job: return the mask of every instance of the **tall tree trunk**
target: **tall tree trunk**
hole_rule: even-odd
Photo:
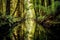
[[[26,15],[25,19],[26,19],[25,23],[26,27],[26,31],[25,40],[33,40],[34,36],[35,28],[36,24],[34,20],[35,18],[35,14],[33,4],[33,0],[26,0],[24,1],[26,6],[25,5]]]
[[[18,14],[16,13],[18,6],[18,0],[11,0],[10,3],[10,15],[12,15],[12,17],[15,13]]]
[[[0,14],[1,12],[4,16],[6,13],[6,0],[0,0]]]

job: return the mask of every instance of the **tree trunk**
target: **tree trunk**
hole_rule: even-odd
[[[25,40],[33,40],[34,36],[35,28],[36,24],[34,18],[35,20],[35,14],[33,4],[33,0],[26,0],[24,1],[26,6],[25,5],[26,17],[25,16],[26,22],[25,20],[26,29]]]
[[[0,0],[0,14],[1,12],[4,16],[6,13],[6,0]]]

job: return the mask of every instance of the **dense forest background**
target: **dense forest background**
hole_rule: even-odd
[[[60,40],[60,0],[0,0],[0,40]]]

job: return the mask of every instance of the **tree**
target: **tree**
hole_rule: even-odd
[[[25,23],[26,27],[26,35],[25,33],[26,37],[25,35],[25,40],[33,40],[34,36],[33,37],[35,30],[35,24],[36,26],[35,19],[35,13],[33,5],[33,0],[26,0],[24,1],[25,3],[25,8],[26,14],[25,12],[26,16],[25,19],[26,19]],[[30,26],[29,27],[29,25],[30,25]]]
[[[60,24],[60,13],[59,15],[60,11],[60,3],[59,5],[60,1],[58,0],[37,0],[39,1],[35,0],[0,0],[0,40],[58,40],[60,36],[59,35],[60,33],[57,31],[60,31],[60,26],[59,28]]]

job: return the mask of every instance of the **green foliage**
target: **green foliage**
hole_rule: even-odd
[[[34,0],[34,3],[33,3],[33,0],[24,0],[24,8],[22,8],[22,9],[24,9],[24,11],[26,11],[27,14],[24,16],[27,17],[28,19],[26,19],[27,22],[26,22],[26,25],[25,25],[25,20],[22,18],[21,17],[14,17],[14,16],[11,16],[11,15],[14,15],[13,13],[16,13],[14,11],[18,11],[14,9],[17,9],[17,7],[19,3],[18,3],[18,1],[16,0],[14,1],[14,0],[12,0],[10,5],[12,6],[10,7],[10,13],[11,15],[3,15],[3,13],[0,13],[0,30],[6,30],[6,28],[9,29],[7,31],[9,31],[10,33],[9,33],[9,36],[14,34],[10,34],[10,33],[12,33],[13,28],[17,25],[21,25],[20,23],[23,21],[24,22],[24,24],[22,23],[22,26],[24,26],[24,27],[27,26],[25,31],[24,28],[21,29],[18,28],[20,30],[20,36],[21,34],[24,34],[24,40],[27,39],[29,40],[29,39],[33,39],[34,36],[33,35],[35,34],[35,40],[47,40],[47,38],[48,38],[46,34],[48,30],[50,32],[48,28],[52,25],[52,27],[50,28],[51,30],[52,31],[51,34],[54,33],[54,31],[58,30],[56,29],[57,26],[59,26],[58,24],[57,26],[55,25],[56,24],[58,23],[59,24],[60,21],[60,14],[56,15],[57,12],[60,13],[60,12],[58,12],[58,9],[57,8],[60,6],[60,2],[59,1],[54,1],[54,0],[52,1],[52,4],[47,6],[46,5],[44,6],[44,3],[40,0],[37,1],[37,0]],[[51,22],[49,18],[50,16],[52,16],[52,15],[55,16],[55,19],[53,19]],[[34,21],[35,16],[36,16],[36,19],[38,20]],[[22,11],[18,7],[19,11],[21,11],[20,14]],[[24,30],[24,33],[21,33],[22,30]],[[34,12],[33,11],[35,11],[36,15],[33,14]],[[31,16],[33,17],[32,20],[30,18]],[[22,4],[20,3],[21,4],[20,6],[21,9]],[[45,23],[45,18],[47,22]],[[36,21],[38,21],[39,23],[37,24],[37,22]],[[35,22],[36,22],[37,25],[35,25]],[[33,27],[36,26],[36,29]],[[48,1],[47,1],[47,4],[48,4]],[[2,33],[0,32],[1,35]],[[34,8],[36,9],[34,10]],[[31,9],[33,9],[32,11]],[[48,18],[47,20],[46,18]],[[37,30],[36,32],[35,30]],[[35,31],[35,33],[33,33]],[[23,37],[21,36],[21,38]],[[44,1],[44,2],[47,0]],[[4,7],[5,10],[5,7]],[[33,16],[33,15],[35,15]],[[55,19],[57,19],[55,20]],[[42,22],[42,21],[44,21]],[[47,24],[45,25],[45,24]],[[54,27],[52,28],[52,27]],[[29,29],[29,28],[31,28]],[[45,28],[47,28],[45,29]],[[33,29],[35,29],[33,30]],[[6,32],[6,31],[4,33]],[[53,1],[54,1],[54,2]],[[22,3],[23,3],[23,2]],[[34,4],[34,5],[33,5]],[[7,10],[8,11],[8,10]],[[5,11],[4,11],[5,12]],[[23,14],[22,14],[23,15]],[[23,19],[23,20],[22,20]],[[56,21],[57,20],[57,21]],[[59,21],[58,21],[59,20]],[[55,21],[56,21],[56,22]],[[58,21],[58,22],[57,21]],[[50,25],[51,24],[51,25]],[[46,25],[47,25],[47,26]],[[56,26],[56,27],[55,26]],[[52,31],[53,30],[53,31]],[[19,35],[18,35],[19,36]],[[31,36],[31,37],[30,37]],[[18,38],[19,38],[19,37]]]
[[[40,8],[38,9],[42,10],[43,13],[40,12],[35,14],[37,14],[38,21],[39,19],[40,21],[43,20],[49,16],[53,16],[51,15],[55,16],[57,11],[59,10],[57,9],[60,5],[59,3],[60,3],[59,1],[55,1],[55,2],[48,6],[49,7],[45,7],[41,5],[34,6],[36,7],[34,8]],[[45,15],[44,16],[40,15],[42,14],[45,13]],[[52,7],[53,4],[54,6],[53,5],[54,9],[50,7]],[[52,9],[53,9],[53,10],[52,11]]]

